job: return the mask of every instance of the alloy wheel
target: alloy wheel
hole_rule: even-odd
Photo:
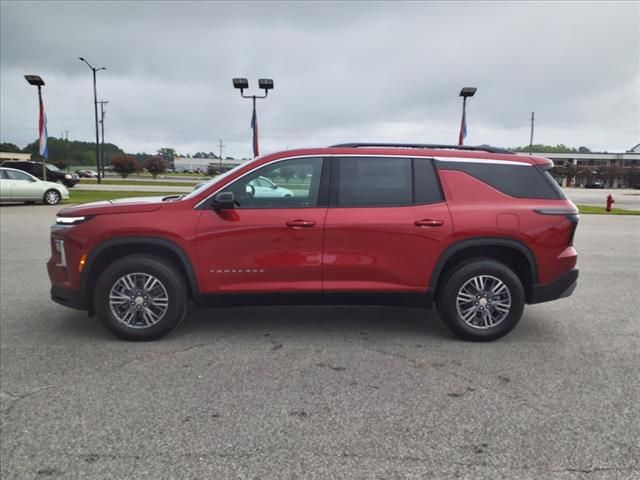
[[[489,275],[477,275],[466,281],[459,290],[456,299],[456,306],[458,314],[465,323],[472,328],[484,330],[495,327],[504,321],[511,309],[511,293],[505,283],[496,277]]]
[[[166,287],[159,279],[149,274],[137,272],[128,274],[121,277],[113,284],[109,294],[109,306],[114,317],[121,323],[131,328],[142,329],[154,326],[165,316],[169,306],[169,299]]]

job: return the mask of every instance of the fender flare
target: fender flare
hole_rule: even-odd
[[[92,248],[87,257],[87,268],[83,270],[80,277],[81,290],[81,298],[87,298],[87,294],[88,282],[96,259],[106,250],[113,247],[135,244],[136,245],[148,245],[150,244],[168,249],[175,253],[186,273],[189,284],[193,297],[199,296],[199,292],[197,278],[190,259],[183,249],[173,241],[161,237],[145,236],[128,236],[114,238],[102,241]],[[92,304],[91,299],[88,299],[88,304]]]
[[[436,291],[445,264],[456,254],[468,248],[486,246],[509,247],[515,249],[524,254],[528,261],[530,266],[530,271],[533,285],[537,284],[538,280],[538,271],[535,256],[528,246],[521,241],[512,238],[496,237],[480,237],[456,242],[449,246],[440,256],[433,270],[429,284],[429,291]]]

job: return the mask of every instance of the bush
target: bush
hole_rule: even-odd
[[[280,174],[285,180],[288,183],[290,179],[294,176],[296,172],[293,168],[289,167],[285,167],[280,170]]]
[[[155,180],[158,174],[166,173],[167,169],[168,162],[159,156],[153,156],[148,159],[146,168]]]
[[[137,160],[133,156],[129,155],[117,155],[112,159],[111,163],[114,172],[118,173],[122,178],[125,178],[132,173],[135,173],[141,171],[141,168]]]

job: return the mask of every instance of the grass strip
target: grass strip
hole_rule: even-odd
[[[100,183],[105,185],[144,186],[166,186],[187,187],[191,187],[202,181],[193,179],[193,182],[185,181],[146,180],[121,180],[105,179]],[[97,179],[82,178],[79,184],[97,184]]]
[[[634,210],[630,210],[617,208],[613,208],[611,212],[607,212],[605,207],[598,206],[584,205],[577,205],[579,210],[580,214],[591,214],[614,215],[640,215],[640,211]]]
[[[62,202],[66,204],[75,204],[92,202],[125,198],[137,197],[160,196],[168,196],[173,194],[170,192],[151,192],[147,191],[143,192],[137,191],[110,191],[88,190],[76,190],[70,189],[70,198]]]

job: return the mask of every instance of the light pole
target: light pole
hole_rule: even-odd
[[[104,141],[105,143],[104,126],[104,120],[105,116],[104,105],[109,103],[109,101],[99,101],[100,105],[101,115],[100,123],[101,127],[101,156],[102,176],[104,177],[105,160]]]
[[[272,79],[258,79],[259,88],[264,90],[265,94],[260,96],[256,95],[244,95],[244,89],[249,88],[248,80],[245,78],[233,78],[233,84],[234,88],[239,89],[242,97],[252,99],[253,105],[253,111],[251,125],[253,132],[253,151],[254,157],[259,156],[258,129],[258,123],[256,109],[256,99],[262,99],[268,97],[268,91],[274,89],[274,83]]]
[[[467,135],[466,118],[466,102],[467,98],[473,96],[478,89],[474,87],[465,87],[460,90],[459,96],[463,97],[463,103],[461,124],[460,128],[458,145],[464,145],[464,139]]]
[[[37,86],[39,103],[39,153],[43,159],[42,163],[43,169],[43,180],[46,181],[46,168],[45,161],[48,157],[47,138],[46,117],[44,112],[44,108],[41,89],[45,84],[41,77],[36,75],[25,75],[25,78],[30,85]]]
[[[98,175],[97,182],[101,184],[101,175],[99,153],[99,139],[98,116],[98,108],[96,80],[96,72],[102,70],[106,70],[106,67],[95,68],[86,60],[82,56],[78,59],[87,64],[88,67],[92,70],[93,74],[94,99],[95,121],[96,145],[96,166]]]

